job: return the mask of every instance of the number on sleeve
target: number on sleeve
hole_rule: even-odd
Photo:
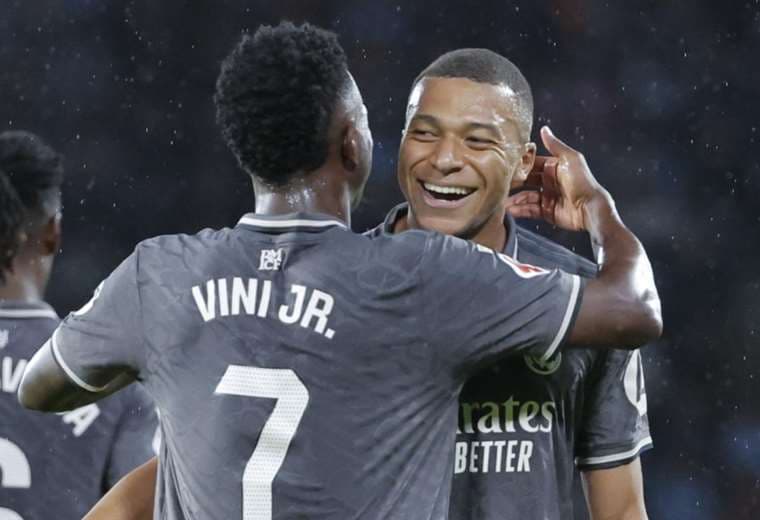
[[[0,483],[0,488],[21,488],[23,489],[31,487],[31,469],[27,458],[18,446],[9,440],[4,438],[0,438]],[[9,509],[0,507],[0,520],[24,520],[19,514]]]
[[[276,399],[276,403],[272,413],[262,429],[258,442],[244,470],[242,483],[243,501],[243,520],[272,520],[272,483],[283,462],[307,405],[309,397],[308,391],[295,373],[288,369],[268,369],[233,365],[229,365],[214,393]]]
[[[641,356],[639,350],[635,350],[632,354],[627,365],[624,376],[624,387],[625,393],[629,401],[638,411],[640,416],[647,414],[647,400],[644,382],[644,377]]]

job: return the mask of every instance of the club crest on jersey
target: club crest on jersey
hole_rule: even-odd
[[[265,271],[279,271],[283,260],[283,249],[279,248],[280,249],[265,249],[261,251],[259,269]]]
[[[4,348],[8,345],[9,341],[9,331],[7,330],[0,330],[0,349]]]
[[[548,375],[552,374],[558,370],[561,364],[562,358],[561,351],[547,360],[542,360],[540,357],[527,355],[523,356],[526,364],[531,371],[541,375]]]
[[[533,265],[522,263],[505,254],[497,252],[485,246],[476,243],[476,250],[482,253],[493,254],[503,263],[510,267],[515,274],[526,279],[549,274],[550,271]]]

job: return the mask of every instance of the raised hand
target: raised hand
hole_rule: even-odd
[[[507,209],[513,216],[523,218],[538,218],[568,230],[590,230],[589,208],[597,202],[602,202],[606,205],[613,205],[611,196],[596,180],[590,170],[583,155],[555,136],[548,127],[544,126],[541,130],[541,136],[545,147],[553,155],[549,157],[536,157],[533,170],[524,183],[524,187],[528,189],[510,197],[507,202]]]

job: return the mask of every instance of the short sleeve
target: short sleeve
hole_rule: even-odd
[[[97,392],[122,372],[130,372],[138,376],[144,367],[145,354],[138,283],[138,259],[136,251],[125,260],[113,272],[95,291],[90,301],[77,311],[70,313],[54,333],[51,339],[54,356],[61,367],[73,381],[86,390]]]
[[[451,362],[464,368],[475,368],[492,358],[519,352],[547,359],[556,352],[570,330],[581,301],[582,283],[580,277],[557,270],[548,270],[520,263],[508,256],[456,238],[431,233],[420,268],[424,298],[423,305],[427,316],[428,332]]]
[[[157,454],[157,447],[158,425],[156,412],[152,401],[141,386],[133,384],[118,394],[122,401],[122,410],[120,419],[116,425],[107,470],[107,485],[110,490],[122,477]]]
[[[652,446],[647,413],[647,399],[640,351],[609,350],[604,352],[598,378],[589,383],[594,385],[587,390],[587,395],[591,396],[585,407],[581,431],[576,448],[576,463],[580,470],[604,469],[627,464]]]

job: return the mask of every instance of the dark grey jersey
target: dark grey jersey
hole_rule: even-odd
[[[298,214],[279,217],[245,216],[236,228],[147,240],[106,280],[90,303],[66,319],[51,339],[59,364],[83,387],[96,390],[118,371],[131,370],[157,401],[163,435],[156,509],[156,519],[444,519],[448,510],[458,394],[463,381],[477,369],[509,353],[528,353],[544,360],[558,350],[580,303],[580,277],[520,264],[510,258],[454,238],[418,232],[372,239],[349,232],[341,223],[320,216]]]
[[[29,305],[0,300],[0,516],[3,520],[70,519],[81,518],[118,479],[152,456],[157,423],[153,406],[145,393],[137,388],[95,404],[62,414],[52,415],[29,411],[19,405],[16,394],[25,367],[29,359],[48,338],[60,321],[53,310],[45,304]]]
[[[574,500],[573,481],[578,470],[609,468],[628,463],[653,444],[649,432],[641,358],[638,351],[575,349],[560,351],[546,361],[529,354],[509,358],[479,372],[466,383],[461,394],[459,421],[455,449],[451,518],[457,520],[525,519],[568,520],[585,510],[585,505]],[[557,268],[589,278],[596,276],[596,265],[545,238],[518,227],[512,217],[507,217],[508,239],[504,252],[519,261],[549,269]],[[373,234],[392,232],[394,223],[406,213],[406,204],[393,210]]]

